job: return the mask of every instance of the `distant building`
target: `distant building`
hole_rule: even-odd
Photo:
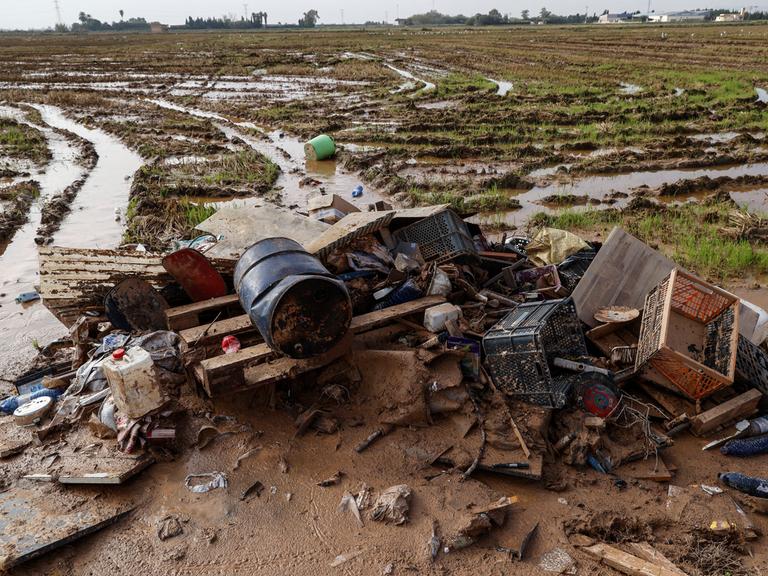
[[[662,23],[675,22],[685,22],[704,21],[709,14],[709,11],[703,10],[698,10],[694,11],[690,11],[672,12],[664,14],[653,14],[649,15],[649,21]]]
[[[716,22],[726,22],[743,21],[747,9],[743,8],[739,13],[722,13],[718,15],[715,19]]]
[[[626,23],[632,21],[632,15],[628,13],[624,12],[619,14],[603,14],[598,17],[598,22],[602,24],[619,23]]]
[[[159,22],[151,22],[150,25],[150,32],[153,33],[163,33],[168,31],[168,25],[163,24]]]

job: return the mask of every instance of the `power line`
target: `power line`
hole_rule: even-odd
[[[60,0],[54,0],[54,4],[57,16],[57,23],[61,25],[63,25],[63,21],[60,8],[59,1]]]

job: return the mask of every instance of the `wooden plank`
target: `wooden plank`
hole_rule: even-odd
[[[133,508],[119,507],[101,499],[97,501],[64,491],[58,491],[54,496],[36,486],[30,487],[15,485],[0,495],[0,509],[3,513],[0,517],[0,570],[5,573],[15,566],[41,556],[111,524],[124,517]]]
[[[166,314],[168,329],[174,331],[191,328],[200,325],[199,318],[200,313],[227,307],[239,303],[239,299],[237,293],[228,295],[203,301],[177,307],[166,310]]]
[[[751,389],[728,401],[702,413],[693,418],[691,422],[691,431],[697,435],[704,435],[731,421],[740,419],[750,415],[756,411],[759,403],[762,398],[762,393],[756,389]]]
[[[193,346],[197,344],[203,345],[220,340],[224,335],[236,335],[253,332],[256,332],[256,328],[252,324],[248,315],[241,315],[230,318],[220,319],[211,325],[207,324],[181,330],[179,334],[182,341],[189,346]]]
[[[582,548],[582,550],[592,557],[598,560],[602,563],[630,576],[680,576],[679,572],[671,570],[660,563],[652,562],[643,559],[606,544],[598,544],[591,546]]]
[[[345,246],[356,239],[373,233],[389,224],[395,215],[395,211],[383,211],[379,212],[355,212],[348,214],[313,240],[304,245],[308,252],[322,258],[334,250]]]
[[[200,361],[200,372],[203,377],[201,383],[210,394],[212,390],[219,388],[218,383],[228,378],[235,378],[242,381],[242,372],[275,356],[274,352],[264,343],[244,348],[235,353],[217,356]],[[350,333],[357,334],[382,326],[401,317],[421,312],[430,307],[446,301],[443,296],[430,296],[352,318]],[[220,322],[225,323],[243,318],[238,317]],[[215,337],[221,337],[224,332],[217,332]],[[209,339],[207,335],[201,342]],[[233,322],[226,325],[232,325],[237,324]],[[214,328],[221,323],[217,322]]]
[[[154,463],[156,459],[148,454],[135,459],[118,457],[105,459],[95,458],[97,468],[106,468],[106,471],[82,472],[67,472],[66,470],[59,474],[58,479],[60,484],[93,485],[119,485]],[[94,458],[88,461],[93,462]]]
[[[633,478],[658,482],[669,482],[673,479],[674,474],[666,465],[661,457],[657,458],[651,457],[645,460],[627,463],[621,466],[621,474]]]
[[[696,408],[695,404],[679,396],[670,393],[651,384],[643,382],[639,382],[640,388],[666,411],[670,416],[675,417],[679,416],[684,413],[693,416]]]
[[[658,564],[676,573],[680,576],[688,576],[662,553],[646,542],[636,542],[634,543],[629,543],[628,545],[629,551],[644,560]]]

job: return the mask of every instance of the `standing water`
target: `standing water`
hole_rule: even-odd
[[[83,247],[117,247],[122,231],[121,224],[115,221],[114,208],[126,206],[131,182],[130,175],[141,166],[141,159],[115,139],[100,131],[92,130],[66,118],[58,108],[47,106],[35,106],[49,126],[32,126],[43,132],[53,157],[46,167],[30,177],[40,182],[40,198],[31,210],[28,222],[18,230],[4,250],[0,246],[0,265],[4,273],[0,277],[0,369],[4,374],[20,372],[35,354],[34,344],[44,345],[66,334],[66,330],[52,314],[38,301],[23,305],[15,302],[17,294],[34,290],[39,281],[37,246],[34,241],[40,221],[40,207],[47,198],[59,193],[85,173],[85,169],[78,163],[79,153],[78,148],[53,128],[64,128],[88,140],[92,141],[100,157],[96,166],[90,174],[73,205],[74,212],[65,218],[59,231],[54,235],[54,244]]]
[[[114,248],[120,244],[123,230],[122,222],[116,220],[115,209],[123,210],[127,207],[133,174],[143,165],[143,160],[139,155],[129,149],[114,137],[100,130],[90,129],[66,117],[60,109],[50,106],[37,105],[37,108],[46,122],[53,127],[68,130],[87,140],[92,142],[99,157],[98,162],[75,199],[70,213],[65,217],[60,230],[54,235],[54,245],[73,247]]]

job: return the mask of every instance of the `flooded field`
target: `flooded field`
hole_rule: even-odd
[[[39,284],[38,251],[42,245],[111,248],[130,243],[163,252],[176,240],[196,237],[195,226],[222,206],[259,199],[303,213],[312,194],[336,194],[363,209],[380,199],[402,208],[444,202],[492,234],[523,232],[531,222],[572,229],[599,242],[613,225],[621,225],[694,271],[765,307],[768,269],[768,115],[768,24],[703,25],[397,29],[297,32],[46,35],[0,35],[0,373],[4,391],[42,347],[68,333],[38,300],[22,304],[15,299]],[[599,487],[580,472],[566,502],[556,491],[560,478],[545,479],[552,492],[529,484],[510,485],[483,476],[484,481],[520,498],[521,510],[496,547],[476,547],[433,564],[424,553],[432,525],[419,513],[407,537],[400,526],[365,530],[340,520],[337,494],[316,484],[337,471],[394,484],[419,467],[406,455],[415,443],[407,429],[375,456],[346,455],[368,432],[359,421],[333,436],[308,437],[294,446],[293,415],[260,407],[247,416],[248,440],[265,437],[259,456],[243,467],[269,487],[269,493],[244,503],[229,494],[191,496],[182,484],[187,473],[230,468],[244,448],[242,429],[218,441],[221,447],[178,462],[160,462],[146,475],[109,495],[84,491],[83,499],[129,498],[140,510],[110,538],[87,540],[20,570],[18,574],[155,573],[277,574],[288,570],[296,574],[540,574],[533,564],[509,564],[509,552],[529,526],[544,516],[561,520],[574,509],[604,507],[608,491],[625,517],[667,498],[663,488],[620,492],[610,480]],[[698,446],[687,436],[682,442],[681,486],[703,478],[712,462],[697,462]],[[182,518],[191,546],[160,542],[154,532],[157,520],[172,512]],[[335,138],[338,152],[332,160],[310,161],[303,144],[322,132]],[[418,477],[420,494],[414,509],[452,510],[443,502],[445,491]],[[532,553],[541,555],[563,534],[560,525],[544,523]],[[199,400],[190,411],[195,422],[212,418],[212,406]],[[745,215],[754,226],[729,236],[734,212]],[[222,415],[244,406],[217,405]],[[765,553],[757,552],[752,563],[765,565]],[[351,563],[332,564],[347,553]],[[395,555],[399,566],[386,571]],[[351,198],[358,184],[363,196]]]
[[[589,29],[586,37],[572,38],[569,28],[497,30],[474,30],[465,35],[404,31],[382,33],[231,34],[101,37],[0,37],[0,117],[29,124],[47,144],[50,156],[34,163],[10,153],[0,157],[2,187],[35,179],[41,187],[24,223],[3,245],[0,352],[28,348],[52,340],[61,330],[39,303],[17,305],[14,296],[35,286],[37,242],[110,248],[124,242],[141,242],[151,249],[163,249],[171,239],[190,236],[196,220],[223,204],[255,196],[303,211],[310,194],[335,193],[362,207],[381,198],[403,206],[445,201],[494,230],[521,227],[538,212],[626,208],[637,195],[651,195],[667,205],[698,200],[721,189],[749,210],[764,210],[768,188],[768,115],[765,104],[767,26],[732,27],[724,39],[719,26],[705,26],[692,36],[685,27],[667,27],[664,39],[654,28]],[[335,138],[341,151],[333,161],[306,162],[302,145],[309,138],[324,131]],[[53,233],[39,234],[41,206],[66,191],[49,209],[56,213]],[[657,193],[672,184],[685,192],[671,196]],[[351,190],[362,183],[364,196],[352,200]],[[461,51],[446,50],[455,40],[466,44]],[[92,160],[85,157],[81,146],[90,146]]]

